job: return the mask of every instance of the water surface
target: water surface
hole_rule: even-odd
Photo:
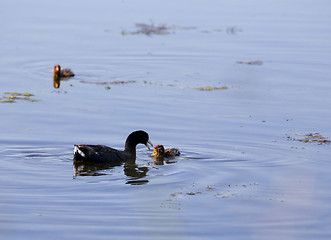
[[[6,92],[33,93],[35,102],[19,99],[14,103],[0,103],[1,118],[0,155],[1,166],[0,237],[7,239],[35,238],[108,239],[207,239],[329,239],[331,235],[330,226],[330,145],[298,142],[308,133],[318,133],[327,138],[331,137],[329,105],[331,101],[329,92],[331,36],[330,31],[330,4],[326,1],[280,1],[276,2],[254,1],[206,1],[166,3],[145,0],[137,2],[127,1],[82,3],[78,2],[5,1],[0,11],[1,85],[0,98],[5,99]],[[78,143],[103,144],[122,149],[128,133],[140,129],[147,131],[153,143],[179,148],[182,154],[173,164],[155,165],[148,149],[138,145],[136,165],[128,166],[73,166],[72,157],[73,145]],[[60,88],[53,87],[52,68],[55,63],[72,68],[76,77],[60,82]],[[169,34],[129,34],[137,31],[136,23],[168,27]],[[224,86],[228,89],[204,91],[195,88],[215,88]]]

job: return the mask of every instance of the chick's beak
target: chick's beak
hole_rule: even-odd
[[[151,141],[149,139],[148,142],[145,144],[148,149],[150,150],[150,146],[153,147],[153,145]],[[151,146],[148,145],[149,143],[150,145]]]

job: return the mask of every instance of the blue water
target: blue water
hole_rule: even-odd
[[[330,174],[330,145],[295,141],[310,133],[319,133],[327,139],[331,138],[330,117],[330,83],[331,44],[330,3],[326,1],[287,1],[267,2],[258,0],[250,1],[183,1],[171,3],[147,1],[84,2],[4,1],[0,10],[0,47],[1,53],[0,100],[4,100],[7,92],[32,93],[35,102],[19,99],[14,103],[0,103],[1,118],[0,135],[0,236],[4,239],[92,239],[293,239],[331,239]],[[73,145],[78,143],[103,144],[122,149],[128,133],[139,129],[147,130],[153,143],[178,148],[183,154],[171,164],[155,165],[148,149],[138,144],[136,166],[73,166],[72,157]],[[56,62],[73,70],[77,76],[60,82],[60,88],[53,87],[52,69]],[[170,34],[130,34],[138,30],[135,23],[167,26]],[[195,88],[224,87],[228,89],[204,91]],[[257,61],[263,64],[248,64]]]

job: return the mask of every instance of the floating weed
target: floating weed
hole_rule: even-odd
[[[12,103],[17,102],[15,100],[11,100],[7,99],[9,100],[1,100],[0,102],[3,103]]]
[[[229,88],[226,86],[222,86],[220,87],[200,87],[194,88],[194,89],[202,91],[206,91],[219,90],[225,90]]]
[[[185,88],[196,89],[194,90],[205,91],[221,90],[225,90],[229,88],[226,86],[215,86],[197,87],[185,86],[181,86],[175,83],[176,84],[166,84],[154,82],[146,81],[144,80],[143,82],[144,84],[155,85],[163,87],[172,87]]]
[[[79,82],[87,84],[103,85],[119,85],[133,83],[137,82],[135,81],[130,80],[128,81],[118,81],[102,82],[86,81],[83,80]],[[111,87],[107,88],[107,89],[111,89],[109,88]]]
[[[235,35],[239,32],[242,32],[243,30],[235,26],[230,26],[226,28],[226,33],[231,35]]]
[[[34,96],[33,94],[29,93],[25,92],[27,93],[10,92],[5,92],[3,97],[1,98],[0,102],[3,103],[13,103],[17,101],[15,100],[23,100],[32,102],[39,101],[38,99],[34,99],[30,97]]]
[[[133,35],[137,34],[152,35],[150,34],[161,35],[167,34],[171,33],[169,31],[171,28],[163,24],[158,26],[153,24],[137,23],[135,25],[138,30],[136,31],[122,31],[121,34],[124,35],[132,34]]]
[[[256,61],[249,61],[245,62],[241,61],[237,61],[238,64],[255,65],[262,65],[263,63],[264,62],[258,60]]]
[[[189,31],[194,30],[201,33],[214,33],[227,32],[225,33],[234,35],[241,31],[243,30],[234,26],[230,26],[226,28],[226,31],[222,29],[218,28],[214,29],[199,29],[198,27],[194,26],[185,26],[171,25],[161,24],[157,25],[152,22],[150,24],[142,23],[137,23],[135,24],[136,30],[134,31],[130,31],[122,30],[121,33],[123,35],[138,35],[138,34],[150,36],[153,35],[164,35],[173,34],[177,31],[180,30],[184,30]],[[105,32],[112,32],[108,29],[105,29]]]
[[[5,92],[4,94],[10,95],[13,96],[24,96],[28,97],[35,96],[33,94],[29,93],[25,93],[11,92]]]
[[[326,144],[330,144],[331,142],[331,140],[328,139],[323,136],[319,133],[310,133],[303,135],[306,137],[298,139],[297,139],[293,137],[289,136],[285,137],[287,138],[287,140],[303,142],[304,143],[315,143],[319,145]]]
[[[215,190],[215,187],[213,187],[209,185],[207,187],[206,185],[206,190]]]
[[[323,144],[330,144],[331,142],[331,141],[324,137],[319,133],[310,133],[305,135],[305,138],[300,139],[296,140],[301,142],[308,143],[316,143],[320,145]]]
[[[197,192],[187,192],[186,195],[190,195],[193,196],[198,194],[202,194],[203,193],[199,191]]]

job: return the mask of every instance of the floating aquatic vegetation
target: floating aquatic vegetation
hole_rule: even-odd
[[[239,28],[238,28],[235,26],[230,26],[226,28],[226,33],[228,34],[235,35],[239,32],[242,32],[243,30]]]
[[[226,86],[222,86],[220,87],[200,87],[194,88],[194,89],[202,91],[206,91],[219,90],[224,90],[229,88]]]
[[[326,138],[319,133],[310,133],[305,135],[305,138],[299,139],[296,140],[302,142],[306,143],[310,143],[325,144],[330,144],[331,142],[331,141]]]
[[[326,144],[330,144],[331,142],[331,140],[328,139],[323,136],[319,133],[309,133],[304,135],[306,137],[298,139],[297,139],[290,136],[287,136],[288,141],[289,140],[302,142],[307,143],[315,143],[319,145]]]
[[[84,83],[90,84],[101,85],[118,85],[131,83],[135,83],[137,81],[128,80],[130,81],[113,81],[109,82],[105,81],[106,82],[102,82],[86,81],[82,80],[79,82]]]
[[[6,92],[3,94],[8,94],[12,96],[23,96],[28,97],[35,96],[33,94],[29,93],[24,93],[10,92]]]
[[[17,101],[15,100],[23,100],[32,102],[39,101],[38,99],[30,98],[35,95],[32,94],[30,93],[25,92],[27,93],[10,92],[5,92],[3,97],[1,99],[0,97],[0,102],[3,103],[13,103]]]
[[[167,84],[154,82],[148,81],[143,81],[144,84],[154,85],[164,87],[169,87],[186,88],[193,89],[203,91],[223,90],[225,90],[229,88],[226,86],[217,86],[211,87],[213,86],[202,87],[198,87],[182,86],[178,84]]]
[[[159,35],[170,34],[169,30],[172,28],[163,24],[159,25],[158,26],[153,24],[154,23],[148,24],[140,23],[136,23],[135,25],[138,30],[134,31],[122,31],[121,34],[124,35],[133,34],[131,35],[140,34],[149,35],[154,34]]]
[[[262,65],[263,63],[263,62],[258,60],[256,61],[249,61],[245,62],[241,61],[237,61],[238,64],[242,64],[253,65]]]
[[[172,84],[172,83],[167,84],[163,83],[148,81],[144,80],[143,83],[146,84],[158,86],[165,87],[174,87],[182,89],[193,89],[201,91],[206,91],[221,90],[225,90],[229,88],[230,87],[224,86],[213,86],[199,87],[195,87],[184,85],[179,84],[181,83],[177,83],[180,81],[176,81],[176,82]]]
[[[167,35],[173,33],[178,30],[195,30],[201,33],[225,32],[228,34],[236,35],[238,32],[242,32],[242,29],[238,28],[234,26],[227,27],[225,31],[219,28],[213,29],[198,29],[197,27],[191,26],[166,25],[166,24],[155,25],[154,23],[147,24],[143,23],[136,23],[135,26],[138,29],[135,31],[128,31],[122,30],[121,33],[123,35],[136,35],[140,34],[149,35],[155,34],[156,35]],[[110,30],[106,29],[105,28],[105,32],[111,32]]]
[[[146,84],[159,86],[164,87],[178,87],[178,85],[169,83],[170,84],[168,84],[157,82],[148,81],[144,80],[143,83]]]
[[[17,102],[15,100],[11,100],[7,99],[9,100],[1,100],[0,102],[3,103],[12,103]]]

